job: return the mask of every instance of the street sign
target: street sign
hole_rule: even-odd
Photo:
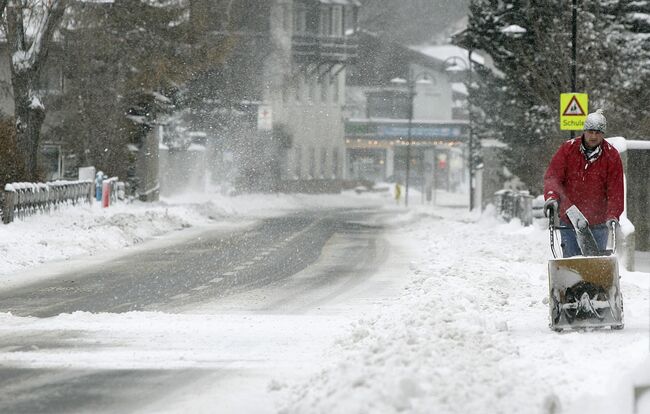
[[[263,131],[268,131],[272,130],[272,111],[270,105],[258,105],[258,130]]]
[[[582,93],[562,93],[560,99],[560,130],[582,130],[588,111],[588,94]]]

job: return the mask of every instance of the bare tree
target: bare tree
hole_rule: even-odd
[[[37,179],[37,156],[41,127],[45,118],[45,108],[41,101],[36,88],[40,73],[46,60],[53,33],[61,21],[65,7],[64,0],[0,0],[0,10],[6,10],[6,31],[11,57],[11,78],[14,98],[17,148],[19,153],[24,157],[25,173],[25,179]]]

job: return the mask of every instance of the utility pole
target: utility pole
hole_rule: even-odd
[[[406,164],[405,191],[405,206],[408,207],[409,193],[409,185],[410,167],[411,161],[412,127],[414,99],[415,95],[415,82],[411,73],[408,80],[409,106],[408,130],[407,139],[406,160]]]
[[[467,100],[468,100],[469,132],[468,154],[469,174],[469,209],[471,212],[474,208],[474,165],[473,154],[474,150],[473,135],[472,108],[471,96],[472,82],[472,52],[471,48],[468,52],[468,82],[469,86]]]
[[[417,73],[408,68],[407,79],[397,78],[392,79],[391,83],[403,85],[406,85],[409,100],[408,111],[408,125],[406,156],[405,199],[405,206],[408,206],[409,185],[411,156],[412,134],[412,127],[414,112],[414,99],[417,92],[415,87],[419,84],[428,85],[433,83],[427,72]]]
[[[577,84],[576,86],[577,78],[577,14],[577,0],[572,0],[572,49],[571,72],[571,92],[577,92]],[[570,133],[571,139],[575,138],[575,131],[571,129]]]

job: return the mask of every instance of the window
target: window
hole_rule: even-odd
[[[343,6],[337,5],[339,6],[333,6],[331,12],[331,20],[330,35],[337,37],[343,37]]]
[[[312,78],[307,78],[306,81],[308,82],[309,94],[309,101],[313,103],[314,102],[316,101],[316,83],[317,81],[315,77],[310,77]]]
[[[339,161],[339,152],[337,148],[333,148],[332,159],[332,165],[333,179],[335,179],[338,177]]]
[[[315,148],[310,146],[309,151],[309,178],[312,179],[315,177],[316,160],[315,153]]]
[[[322,6],[320,12],[320,36],[329,36],[331,33],[331,23],[332,9],[327,6]]]
[[[321,98],[321,102],[326,103],[328,100],[328,90],[331,86],[331,85],[328,74],[326,77],[320,79]]]
[[[327,149],[325,148],[321,148],[320,173],[320,178],[325,178],[326,172],[327,153]]]
[[[296,179],[300,179],[302,174],[302,149],[300,145],[295,146],[295,170],[294,168],[295,173],[295,177]]]
[[[294,33],[302,34],[307,33],[307,10],[304,4],[294,4]]]
[[[345,33],[351,32],[356,30],[357,26],[357,15],[356,8],[347,6],[344,10],[344,17],[343,19],[345,23],[344,24]]]
[[[295,81],[295,90],[294,88],[296,102],[300,102],[302,98],[302,94],[303,88],[302,86],[303,82],[303,77],[299,75],[297,75]]]
[[[281,5],[282,9],[282,26],[284,31],[289,31],[290,27],[291,13],[290,5],[286,3]]]
[[[330,77],[330,83],[332,86],[332,99],[333,103],[338,104],[339,102],[339,92],[340,94],[339,85],[339,75],[335,75]]]

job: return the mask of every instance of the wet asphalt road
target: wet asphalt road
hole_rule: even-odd
[[[122,257],[108,264],[96,265],[46,281],[0,293],[0,312],[10,312],[15,315],[44,318],[77,311],[98,312],[123,312],[136,310],[173,312],[204,303],[214,303],[233,294],[269,285],[280,286],[292,275],[308,267],[320,257],[324,246],[333,235],[348,240],[351,247],[345,257],[338,257],[329,269],[322,269],[306,282],[291,287],[291,294],[262,306],[271,311],[286,306],[330,285],[337,279],[342,291],[347,284],[360,283],[374,271],[382,253],[377,246],[384,229],[367,219],[378,213],[368,210],[330,210],[266,219],[257,226],[243,231],[206,233],[192,241]],[[193,370],[99,370],[31,369],[27,367],[0,367],[0,413],[47,413],[122,412],[163,395],[180,382],[189,383],[206,373]],[[26,338],[20,335],[0,337],[0,352],[12,352],[35,344],[44,349],[55,347],[60,338]],[[311,305],[296,302],[296,308],[305,308]],[[328,291],[324,298],[338,294]]]

